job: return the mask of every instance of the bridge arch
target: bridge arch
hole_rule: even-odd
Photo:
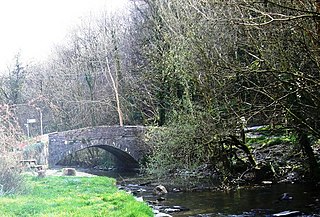
[[[49,167],[53,167],[68,154],[74,153],[80,150],[92,147],[96,147],[101,148],[109,152],[122,161],[123,165],[129,168],[137,167],[140,160],[144,157],[148,150],[144,142],[145,127],[141,126],[101,126],[97,127],[85,128],[75,130],[60,132],[49,134],[48,157],[48,161]]]
[[[60,160],[55,164],[58,165],[66,157],[71,154],[76,152],[77,152],[90,148],[99,148],[104,150],[110,153],[117,159],[115,163],[117,167],[123,169],[123,168],[127,169],[131,169],[138,168],[139,166],[139,162],[135,159],[128,153],[122,150],[109,145],[93,145],[93,146],[82,148],[81,148],[78,150],[73,150],[73,152],[71,153],[69,151],[63,154],[62,153]]]

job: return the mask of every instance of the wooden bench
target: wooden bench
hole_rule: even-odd
[[[37,171],[42,170],[44,169],[44,165],[37,165],[37,161],[34,159],[29,159],[27,160],[20,160],[21,165],[24,167],[25,167],[37,170]]]
[[[44,170],[44,165],[33,165],[35,166],[30,166],[30,168],[33,168],[37,170],[37,171]]]
[[[36,165],[37,163],[35,159],[30,159],[26,160],[20,160],[21,165],[23,166],[27,166]]]

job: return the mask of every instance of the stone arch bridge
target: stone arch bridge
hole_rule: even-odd
[[[77,151],[91,147],[97,147],[106,150],[115,156],[121,164],[122,167],[129,168],[134,168],[138,167],[140,162],[148,151],[148,149],[144,142],[144,136],[146,128],[142,126],[100,126],[98,127],[84,128],[80,129],[53,133],[49,134],[48,155],[48,161],[49,167],[53,167],[68,155]]]

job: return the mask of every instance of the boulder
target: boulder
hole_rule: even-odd
[[[76,170],[73,168],[64,168],[62,172],[64,176],[76,176]]]
[[[288,194],[290,193],[284,193],[277,199],[280,201],[286,200],[284,201],[288,200],[292,200],[294,198]]]
[[[159,195],[167,194],[168,192],[166,188],[162,185],[160,185],[156,186],[153,190],[154,194]]]

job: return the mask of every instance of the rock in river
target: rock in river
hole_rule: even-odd
[[[159,195],[167,194],[168,192],[166,188],[162,185],[160,185],[156,186],[153,190],[154,194]]]

